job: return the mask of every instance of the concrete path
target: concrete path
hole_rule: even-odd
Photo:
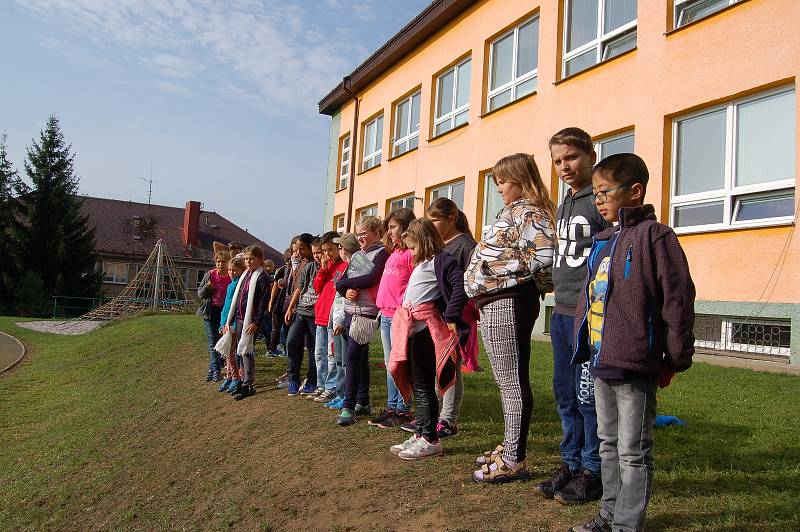
[[[5,333],[0,332],[0,374],[13,366],[21,360],[25,354],[25,346],[15,338]]]
[[[46,320],[37,321],[23,322],[16,323],[17,326],[40,332],[65,335],[80,335],[94,330],[102,325],[104,321],[88,320],[64,320],[60,321]]]

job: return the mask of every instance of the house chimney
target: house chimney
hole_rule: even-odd
[[[183,229],[183,241],[184,245],[188,245],[197,246],[199,243],[199,232],[200,210],[201,206],[200,202],[194,201],[188,201],[186,204],[185,209]]]

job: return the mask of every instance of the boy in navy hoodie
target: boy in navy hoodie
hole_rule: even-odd
[[[607,157],[595,167],[592,179],[592,196],[599,212],[608,221],[617,225],[597,234],[588,259],[588,275],[579,299],[575,333],[575,362],[588,360],[594,378],[603,489],[599,514],[590,523],[570,529],[579,532],[622,530],[635,531],[644,529],[647,505],[651,495],[654,465],[653,450],[653,426],[656,415],[656,388],[668,384],[674,373],[690,368],[694,351],[694,308],[695,290],[685,255],[672,228],[657,222],[653,206],[643,204],[649,174],[644,161],[634,154],[624,153]]]

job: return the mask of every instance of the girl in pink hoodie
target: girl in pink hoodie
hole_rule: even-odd
[[[395,310],[401,305],[413,267],[413,257],[401,238],[402,233],[406,231],[411,221],[415,219],[414,212],[406,207],[391,212],[384,221],[386,247],[391,253],[387,261],[379,286],[376,303],[380,310],[380,328],[384,354],[384,361],[387,368],[387,407],[385,411],[370,420],[368,424],[382,428],[394,428],[411,421],[410,406],[404,402],[388,369],[388,362],[392,344],[391,325]]]

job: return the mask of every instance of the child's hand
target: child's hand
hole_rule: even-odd
[[[357,300],[359,292],[357,289],[348,289],[345,297],[349,300],[353,302]]]
[[[226,334],[229,332],[230,328],[228,325],[224,325],[221,329],[222,334]]]
[[[447,326],[450,331],[456,333],[458,332],[457,325],[454,323],[447,323]]]
[[[255,334],[258,330],[258,325],[253,323],[251,323],[247,328],[245,332],[246,334],[251,335]]]
[[[292,321],[293,313],[293,309],[289,308],[286,313],[285,316],[285,323],[286,325],[290,325]]]
[[[671,382],[671,381],[675,375],[675,372],[665,366],[663,366],[660,373],[658,381],[658,388],[666,388]]]
[[[343,326],[341,325],[336,325],[334,328],[334,336],[342,335],[345,330]]]

